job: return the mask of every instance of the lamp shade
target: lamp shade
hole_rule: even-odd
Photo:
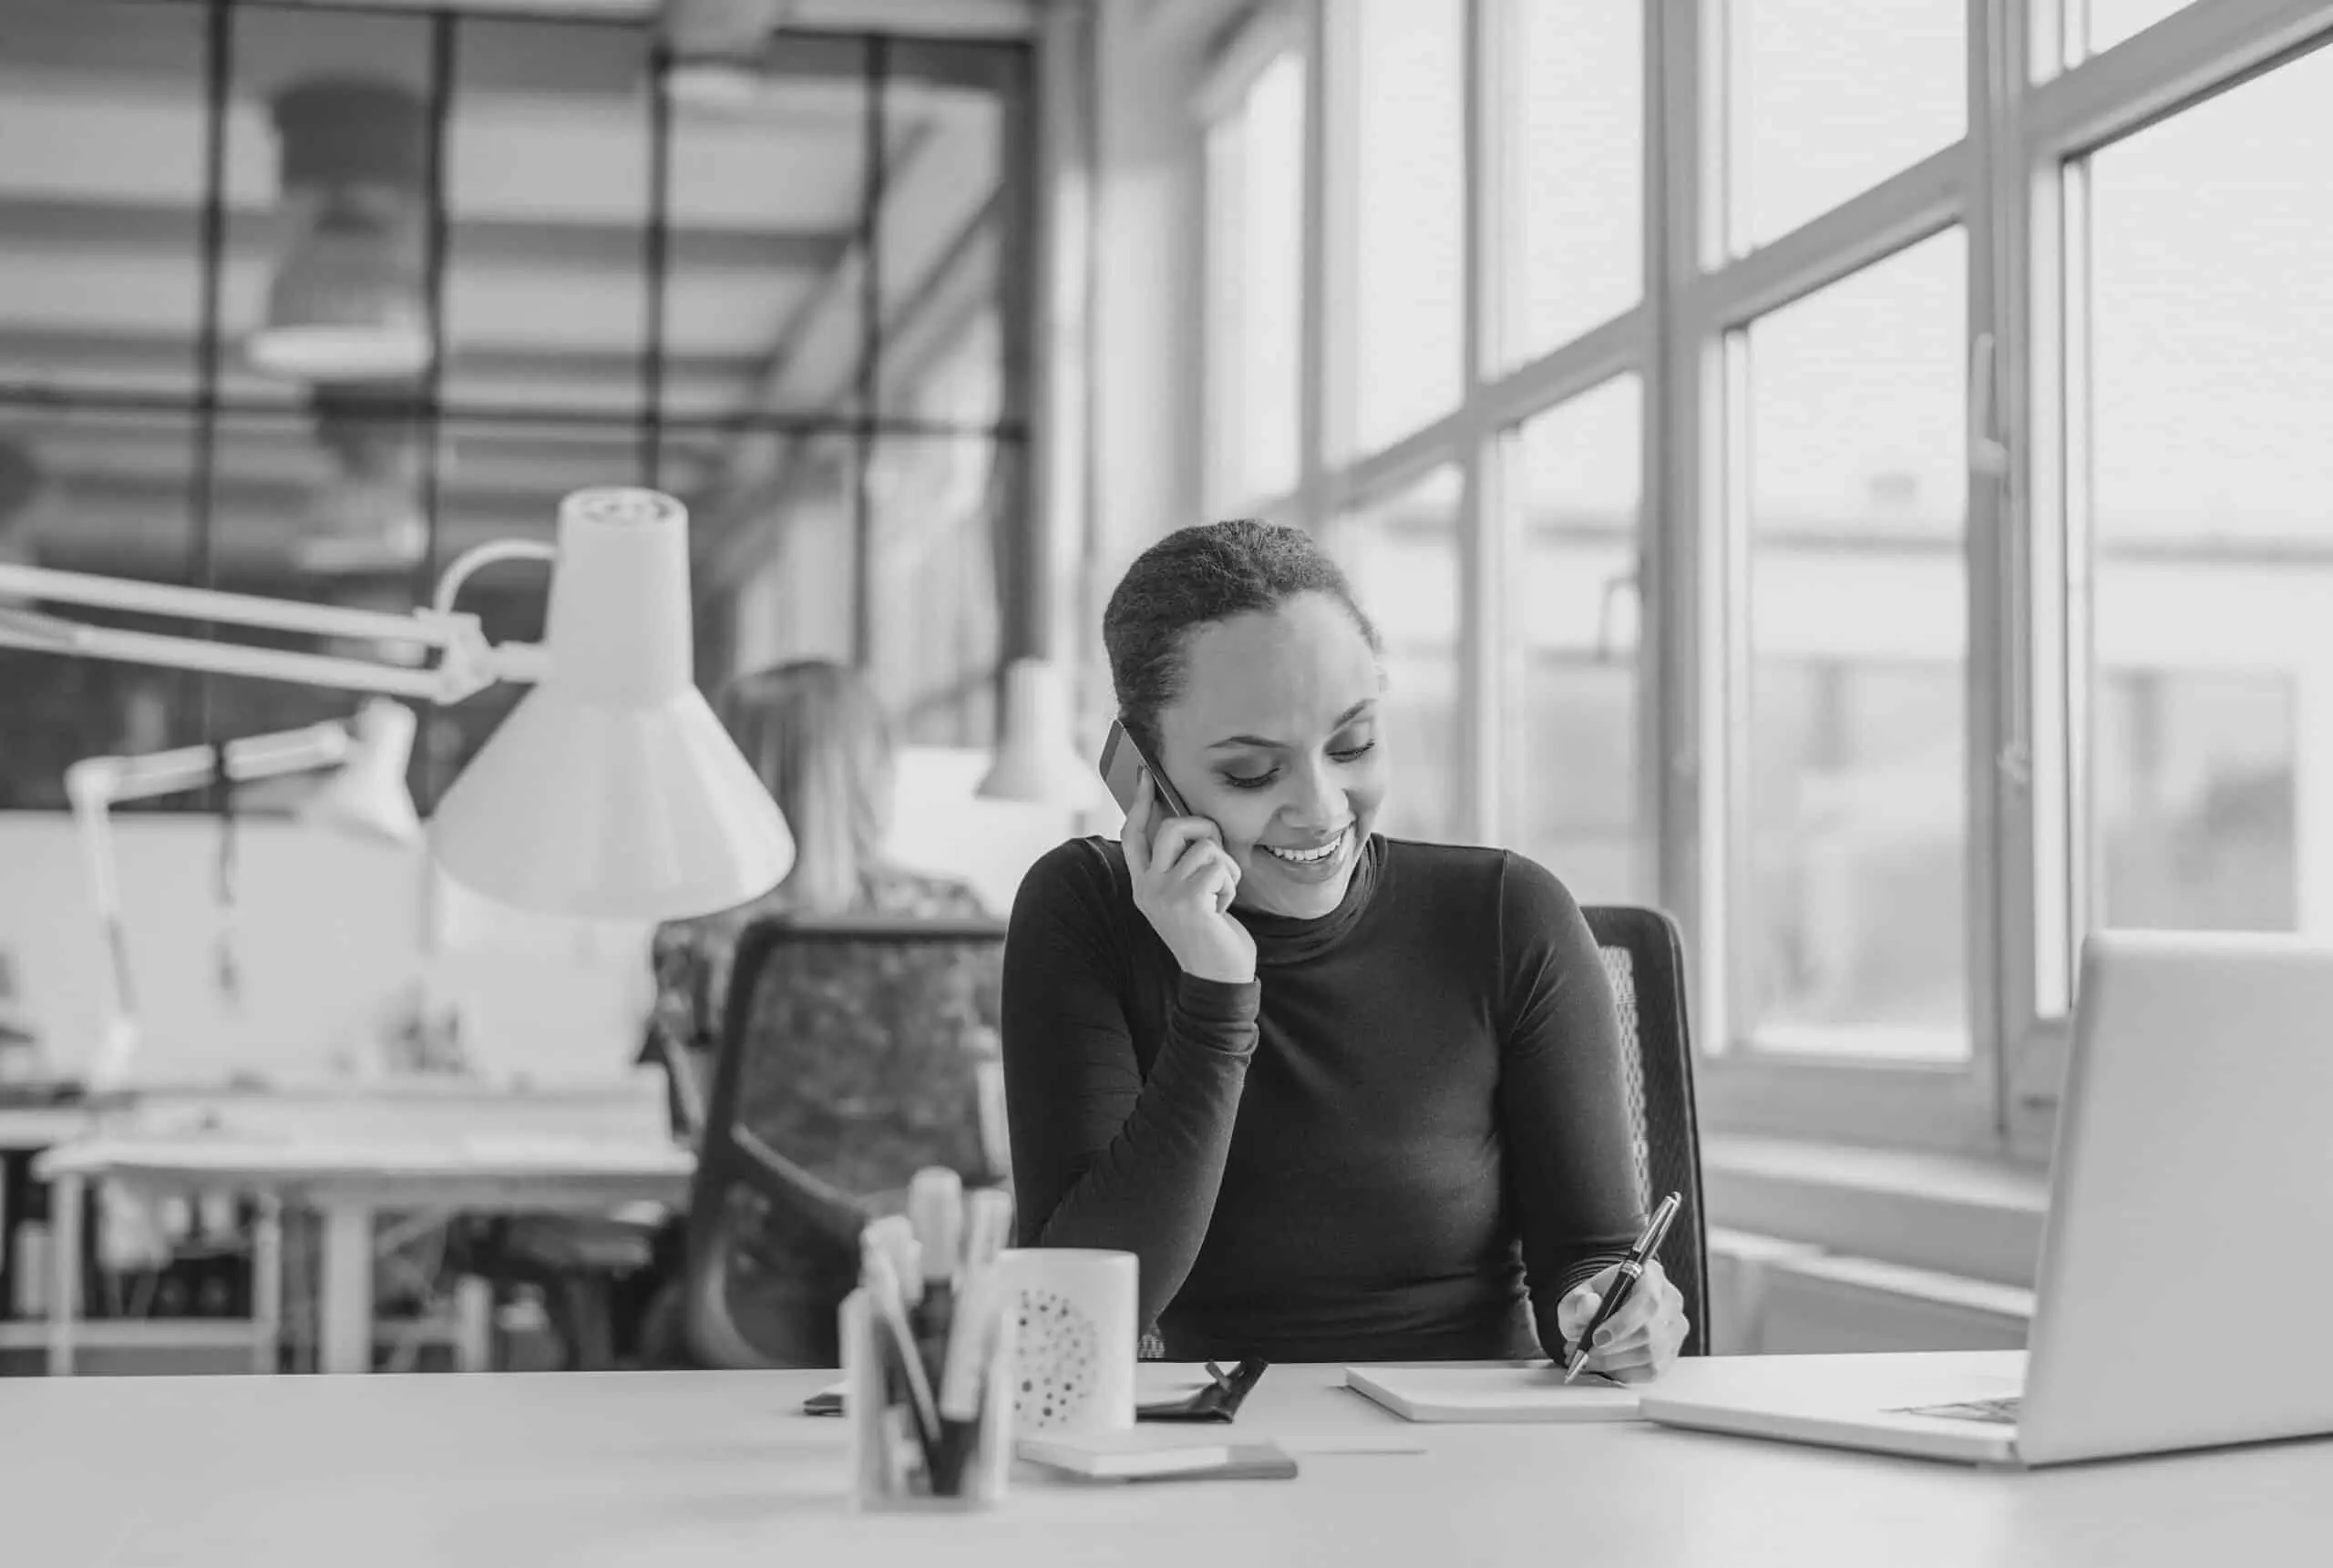
[[[246,352],[253,368],[271,375],[311,384],[408,378],[427,370],[434,352],[424,301],[418,222],[416,215],[401,208],[394,193],[333,192],[289,253],[269,289],[266,323],[247,341]]]
[[[1043,804],[1078,811],[1099,804],[1102,791],[1096,768],[1072,747],[1067,696],[1060,670],[1050,660],[1023,657],[1007,665],[1002,732],[992,765],[977,790],[982,797]]]
[[[313,384],[408,379],[427,370],[436,352],[425,297],[429,140],[427,106],[403,82],[372,77],[327,75],[292,84],[271,102],[279,144],[279,180],[293,240],[269,287],[265,324],[246,343],[250,362],[262,374]]]
[[[562,504],[546,634],[549,670],[448,789],[428,827],[433,852],[447,876],[478,894],[520,908],[605,918],[669,919],[730,907],[773,887],[792,866],[793,842],[776,804],[693,683],[686,511],[670,497],[638,488],[577,491]]]
[[[418,844],[424,834],[406,778],[416,725],[412,710],[386,698],[365,702],[356,717],[354,750],[332,779],[311,797],[303,814],[310,821],[356,836],[401,845]]]

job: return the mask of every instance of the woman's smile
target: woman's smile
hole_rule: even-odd
[[[1343,869],[1356,842],[1352,825],[1349,825],[1330,839],[1303,846],[1260,843],[1256,847],[1264,851],[1280,874],[1310,882],[1332,881]]]

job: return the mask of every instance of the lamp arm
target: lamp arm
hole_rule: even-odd
[[[243,782],[336,766],[345,760],[355,743],[348,728],[335,721],[229,743],[222,748],[198,746],[134,756],[98,756],[80,760],[67,768],[66,784],[83,851],[108,958],[103,1023],[92,1078],[99,1087],[115,1087],[127,1077],[139,1050],[136,1001],[121,905],[109,811],[118,802],[151,798],[206,786],[223,770],[230,781]]]
[[[488,644],[477,616],[436,607],[395,613],[274,600],[177,585],[143,582],[0,563],[0,645],[372,692],[446,704],[459,701],[499,681],[538,681],[547,668],[542,650],[527,643]],[[188,620],[264,628],[345,640],[416,643],[440,651],[441,660],[431,669],[95,625],[8,605],[16,597],[58,601]],[[448,605],[463,577],[490,560],[522,556],[553,559],[552,547],[533,541],[500,541],[468,551],[447,574],[438,602]]]

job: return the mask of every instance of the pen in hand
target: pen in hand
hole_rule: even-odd
[[[1630,1296],[1642,1276],[1645,1265],[1656,1254],[1681,1204],[1680,1194],[1672,1191],[1656,1207],[1646,1226],[1616,1269],[1615,1276],[1591,1318],[1580,1332],[1567,1360],[1563,1380],[1567,1387],[1585,1366],[1592,1352],[1595,1335],[1609,1321]]]

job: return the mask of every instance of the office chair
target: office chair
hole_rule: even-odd
[[[1687,1020],[1683,945],[1674,920],[1656,909],[1622,906],[1588,906],[1583,910],[1613,989],[1625,1048],[1639,1195],[1645,1208],[1670,1190],[1681,1194],[1681,1206],[1660,1256],[1670,1277],[1682,1294],[1691,1327],[1680,1354],[1704,1355],[1710,1343],[1705,1218],[1693,1085],[1693,1061]]]
[[[917,1168],[938,1163],[956,1169],[969,1185],[1008,1179],[996,1034],[1004,927],[1000,921],[846,917],[825,919],[776,917],[748,927],[736,949],[690,1201],[683,1314],[689,1348],[698,1364],[718,1367],[838,1366],[836,1308],[858,1280],[859,1232],[868,1218],[903,1207],[905,1187]]]
[[[1703,1356],[1710,1342],[1705,1221],[1685,992],[1682,939],[1673,920],[1659,910],[1624,906],[1589,906],[1583,910],[1613,990],[1623,1040],[1639,1205],[1649,1213],[1655,1194],[1681,1194],[1680,1211],[1660,1255],[1666,1271],[1682,1295],[1690,1327],[1680,1355]],[[1145,1359],[1164,1358],[1164,1342],[1154,1325],[1142,1334],[1138,1355]]]

